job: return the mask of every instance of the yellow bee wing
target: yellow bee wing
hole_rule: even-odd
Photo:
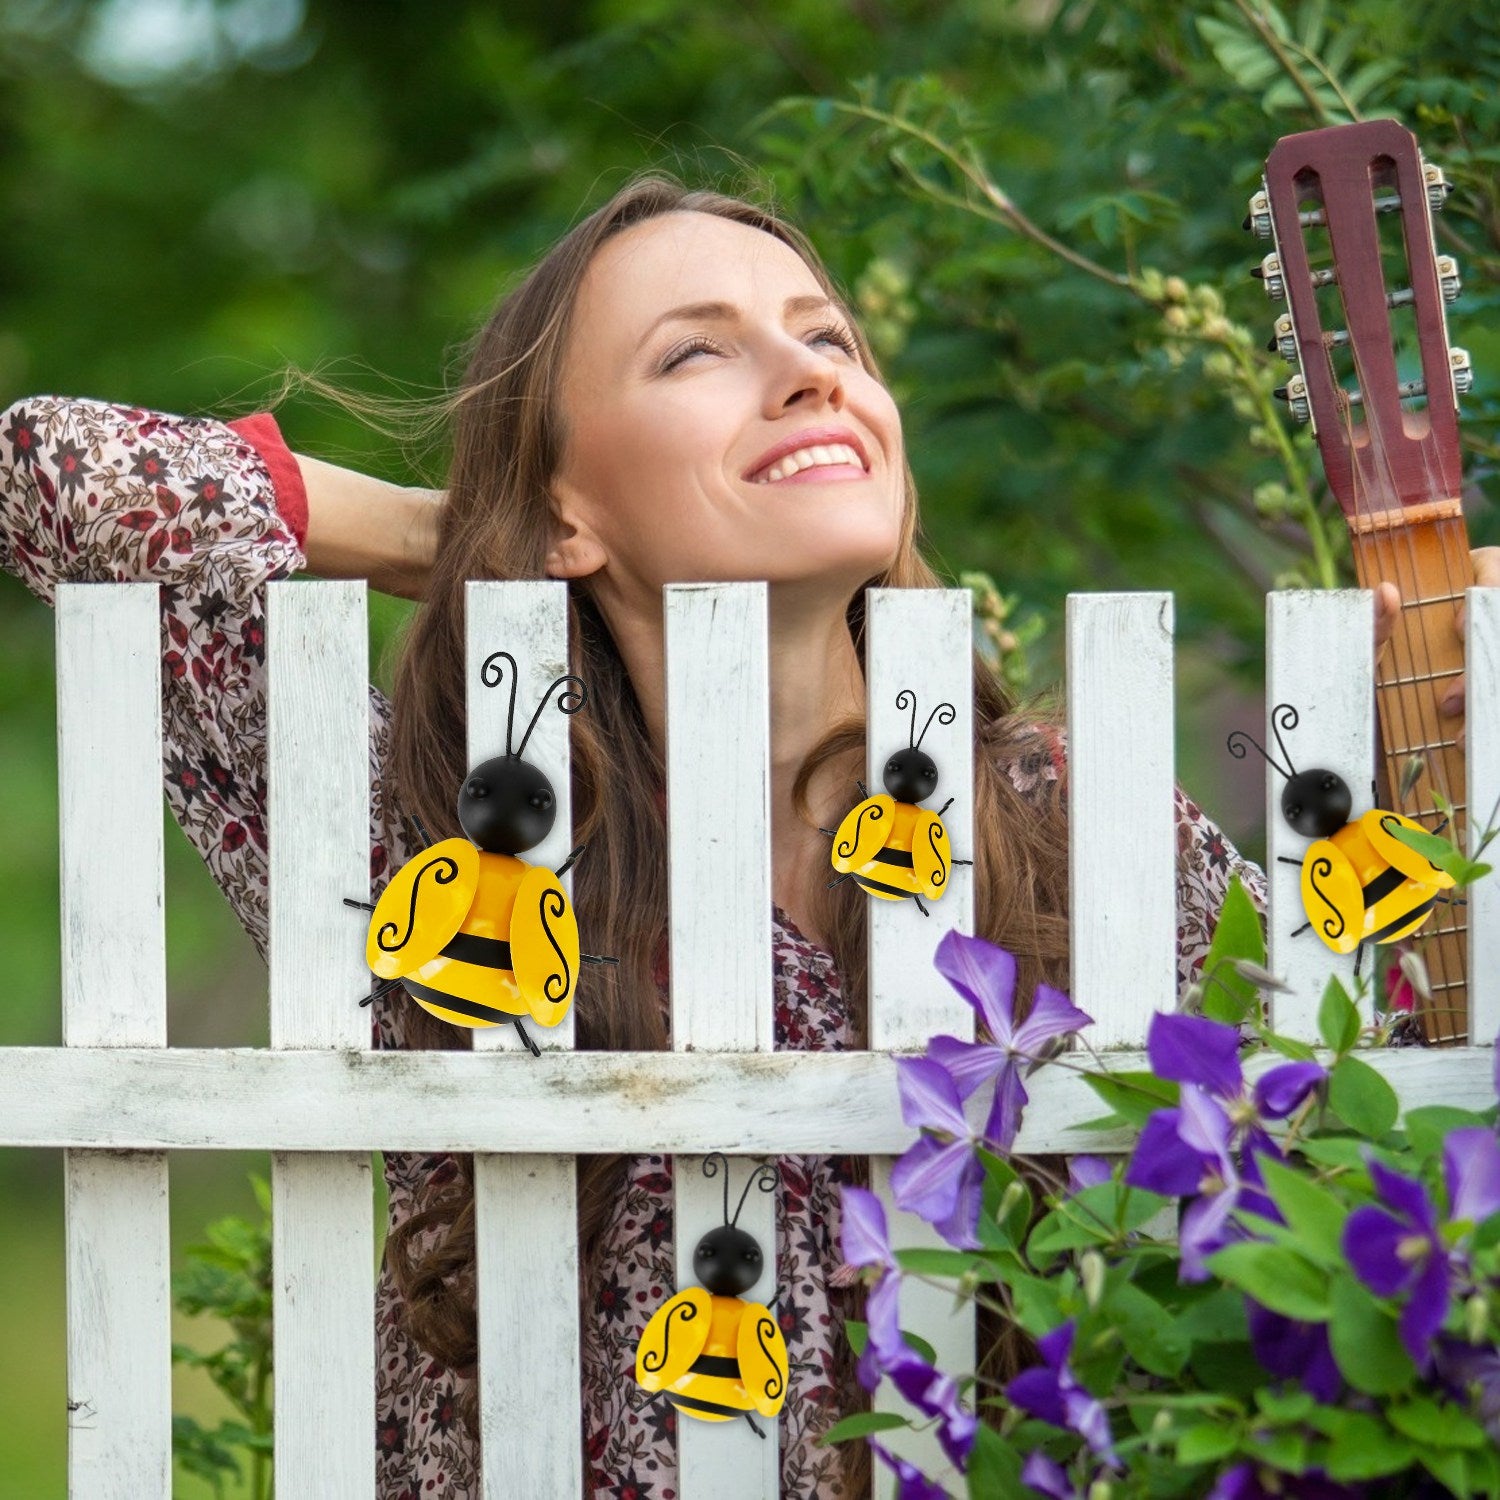
[[[391,880],[376,905],[369,924],[366,951],[368,967],[382,979],[394,979],[410,973],[438,954],[458,931],[472,903],[480,879],[480,851],[465,838],[452,838],[435,844],[409,860]]]
[[[709,1337],[712,1303],[710,1294],[702,1287],[690,1287],[681,1291],[662,1305],[651,1318],[641,1336],[637,1349],[635,1372],[637,1382],[649,1391],[657,1391],[671,1386],[688,1371],[701,1353]]]
[[[1375,808],[1364,814],[1359,821],[1361,829],[1377,852],[1395,869],[1404,875],[1425,885],[1445,889],[1456,885],[1454,877],[1431,863],[1426,857],[1390,833],[1388,829],[1393,825],[1425,833],[1431,832],[1415,821],[1398,814]]]
[[[768,1418],[779,1413],[785,1399],[788,1371],[788,1356],[786,1344],[777,1320],[765,1306],[757,1303],[746,1303],[738,1328],[736,1350],[742,1383],[756,1410]]]
[[[570,1005],[581,960],[577,921],[558,876],[543,866],[529,866],[518,885],[510,925],[512,968],[521,995],[538,1025],[554,1026],[562,1019]]]
[[[948,835],[942,819],[934,812],[917,808],[911,832],[911,852],[914,877],[925,895],[934,899],[942,895],[946,888],[950,872],[950,855]]]
[[[857,870],[870,861],[887,843],[894,828],[895,799],[889,795],[881,794],[862,801],[845,816],[836,831],[831,850],[832,867],[841,873]]]
[[[1345,854],[1331,840],[1319,840],[1310,846],[1304,857],[1301,869],[1301,892],[1304,909],[1311,924],[1327,946],[1340,954],[1352,953],[1362,939],[1365,905],[1361,883],[1354,867]]]

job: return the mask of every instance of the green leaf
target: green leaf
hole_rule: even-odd
[[[976,1253],[938,1248],[919,1248],[895,1251],[895,1259],[902,1269],[919,1275],[958,1278],[973,1272],[987,1280],[994,1280],[995,1272],[993,1265]]]
[[[1441,1404],[1425,1396],[1418,1396],[1403,1404],[1388,1408],[1386,1415],[1393,1428],[1417,1442],[1437,1448],[1481,1449],[1488,1440],[1484,1429],[1470,1416],[1460,1408],[1447,1403]]]
[[[1237,1427],[1213,1423],[1203,1423],[1188,1428],[1179,1435],[1177,1442],[1177,1462],[1188,1466],[1218,1461],[1237,1450],[1240,1435]]]
[[[1204,987],[1202,1009],[1206,1017],[1234,1025],[1253,1014],[1259,1015],[1258,992],[1253,984],[1234,970],[1234,961],[1242,959],[1263,967],[1266,960],[1265,943],[1259,916],[1239,876],[1235,874],[1231,878],[1218,916],[1209,950],[1204,960],[1201,975]]]
[[[1261,1157],[1259,1164],[1268,1192],[1307,1254],[1332,1268],[1345,1264],[1341,1244],[1343,1229],[1349,1211],[1336,1196],[1301,1172],[1268,1157]]]
[[[1161,1304],[1132,1283],[1122,1281],[1102,1299],[1101,1308],[1113,1323],[1128,1353],[1144,1369],[1154,1374],[1170,1378],[1180,1374],[1191,1351],[1191,1343]]]
[[[1021,1482],[1022,1459],[1008,1443],[992,1428],[981,1422],[977,1429],[975,1445],[970,1455],[966,1473],[969,1500],[1035,1500],[1034,1492]]]
[[[1396,1320],[1357,1280],[1336,1277],[1331,1286],[1329,1333],[1334,1358],[1342,1374],[1353,1388],[1370,1395],[1394,1394],[1411,1386],[1417,1372],[1400,1339]]]
[[[1394,1126],[1399,1112],[1399,1101],[1391,1085],[1376,1070],[1352,1055],[1346,1055],[1336,1063],[1330,1074],[1329,1104],[1338,1116],[1352,1128],[1373,1139],[1378,1139]]]
[[[1354,1046],[1360,1034],[1361,1026],[1359,1014],[1337,975],[1330,975],[1320,1005],[1318,1016],[1319,1032],[1326,1046],[1335,1053],[1342,1054]]]
[[[1408,1439],[1392,1431],[1377,1417],[1367,1413],[1345,1411],[1337,1414],[1337,1420],[1329,1423],[1332,1428],[1325,1466],[1330,1477],[1342,1481],[1357,1481],[1397,1473],[1409,1466],[1415,1457],[1413,1446]]]
[[[1309,1044],[1293,1038],[1285,1037],[1256,1026],[1255,1035],[1268,1047],[1287,1058],[1298,1061],[1310,1061],[1316,1058],[1315,1049]]]
[[[1161,1079],[1149,1071],[1104,1073],[1089,1071],[1083,1075],[1088,1084],[1107,1106],[1133,1124],[1142,1125],[1159,1109],[1174,1107],[1179,1103],[1180,1090],[1176,1082]]]
[[[978,1237],[987,1245],[996,1245],[1019,1250],[1033,1211],[1033,1199],[1029,1188],[1010,1163],[984,1148],[980,1148],[979,1157],[985,1173],[982,1191],[982,1208],[977,1229]],[[1002,1219],[996,1218],[1007,1191],[1011,1192],[1010,1205]]]
[[[839,1421],[817,1441],[822,1445],[832,1445],[878,1432],[910,1427],[909,1420],[892,1412],[857,1412]]]
[[[1452,1130],[1485,1124],[1479,1114],[1445,1105],[1428,1105],[1407,1110],[1402,1120],[1410,1145],[1421,1157],[1434,1157],[1439,1153],[1447,1136]]]
[[[852,1318],[847,1318],[844,1324],[845,1333],[855,1355],[859,1356],[863,1354],[868,1340],[868,1326],[866,1322]]]
[[[1265,1307],[1294,1319],[1318,1322],[1326,1320],[1329,1314],[1329,1289],[1327,1275],[1288,1247],[1243,1241],[1223,1249],[1206,1258],[1207,1267],[1224,1280],[1246,1292]]]

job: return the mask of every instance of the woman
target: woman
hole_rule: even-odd
[[[807,240],[760,208],[646,174],[566,235],[484,325],[460,390],[448,401],[455,451],[445,496],[396,489],[289,452],[266,413],[229,424],[53,396],[18,402],[0,416],[1,561],[46,600],[59,577],[163,580],[168,799],[261,949],[265,934],[263,583],[299,570],[361,578],[423,600],[401,657],[393,706],[372,689],[372,877],[376,888],[416,850],[418,820],[435,839],[456,834],[455,791],[464,776],[463,589],[468,577],[568,579],[572,668],[590,685],[589,711],[572,719],[574,838],[588,847],[572,888],[593,951],[620,956],[608,979],[582,974],[575,1009],[580,1048],[656,1049],[667,1044],[662,584],[682,580],[766,579],[769,585],[774,931],[778,1045],[820,1050],[861,1045],[865,898],[850,881],[827,890],[827,840],[864,765],[863,600],[866,586],[933,587],[941,582],[918,554],[916,499],[897,412],[868,347]],[[467,1500],[478,1493],[474,1413],[473,1203],[466,1158],[387,1156],[391,1227],[377,1302],[379,1494]],[[635,1338],[672,1285],[670,1160],[589,1158],[580,1163],[586,1469],[594,1494],[663,1497],[676,1491],[672,1411],[642,1399],[631,1378]],[[1052,709],[1020,710],[975,657],[975,930],[1019,955],[1021,993],[1067,980],[1065,749]],[[856,1167],[843,1159],[782,1160],[777,1251],[794,1376],[781,1427],[785,1496],[855,1495],[864,1455],[817,1448],[813,1439],[860,1401],[842,1339],[845,1294],[829,1285],[837,1263],[837,1187]],[[1179,791],[1179,982],[1200,965],[1229,875],[1237,871],[1262,904],[1265,879]],[[394,994],[375,1007],[376,1045],[465,1047],[468,1037]],[[1395,616],[1389,585],[1380,594],[1384,634]]]

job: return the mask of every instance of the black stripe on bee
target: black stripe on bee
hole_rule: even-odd
[[[740,1372],[736,1357],[722,1356],[714,1356],[705,1354],[699,1356],[691,1366],[691,1373],[733,1379],[738,1379]]]
[[[1378,944],[1385,941],[1387,936],[1413,923],[1429,911],[1435,904],[1437,897],[1433,897],[1402,915],[1365,939],[1365,942]]]
[[[886,864],[911,869],[913,864],[911,851],[888,848],[883,848],[874,855],[875,861]]]
[[[511,946],[508,941],[459,932],[441,949],[441,956],[486,968],[509,971],[513,968]]]
[[[1392,866],[1362,888],[1362,895],[1367,908],[1372,907],[1380,900],[1397,889],[1407,878],[1403,872]]]
[[[905,898],[909,897],[914,893],[896,886],[877,881],[864,874],[857,874],[854,878],[861,887],[869,891],[880,891],[895,896]]]
[[[676,1407],[696,1411],[706,1412],[727,1417],[737,1417],[741,1415],[740,1409],[715,1402],[691,1397],[675,1391],[667,1391],[667,1399]]]
[[[403,978],[401,984],[413,997],[444,1009],[476,1019],[501,1023],[506,1023],[516,1019],[513,1013],[485,1006],[422,984],[410,978]]]

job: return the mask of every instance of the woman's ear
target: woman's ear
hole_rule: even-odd
[[[585,577],[598,571],[608,561],[603,546],[585,522],[553,513],[552,540],[544,564],[547,577],[565,579]]]

